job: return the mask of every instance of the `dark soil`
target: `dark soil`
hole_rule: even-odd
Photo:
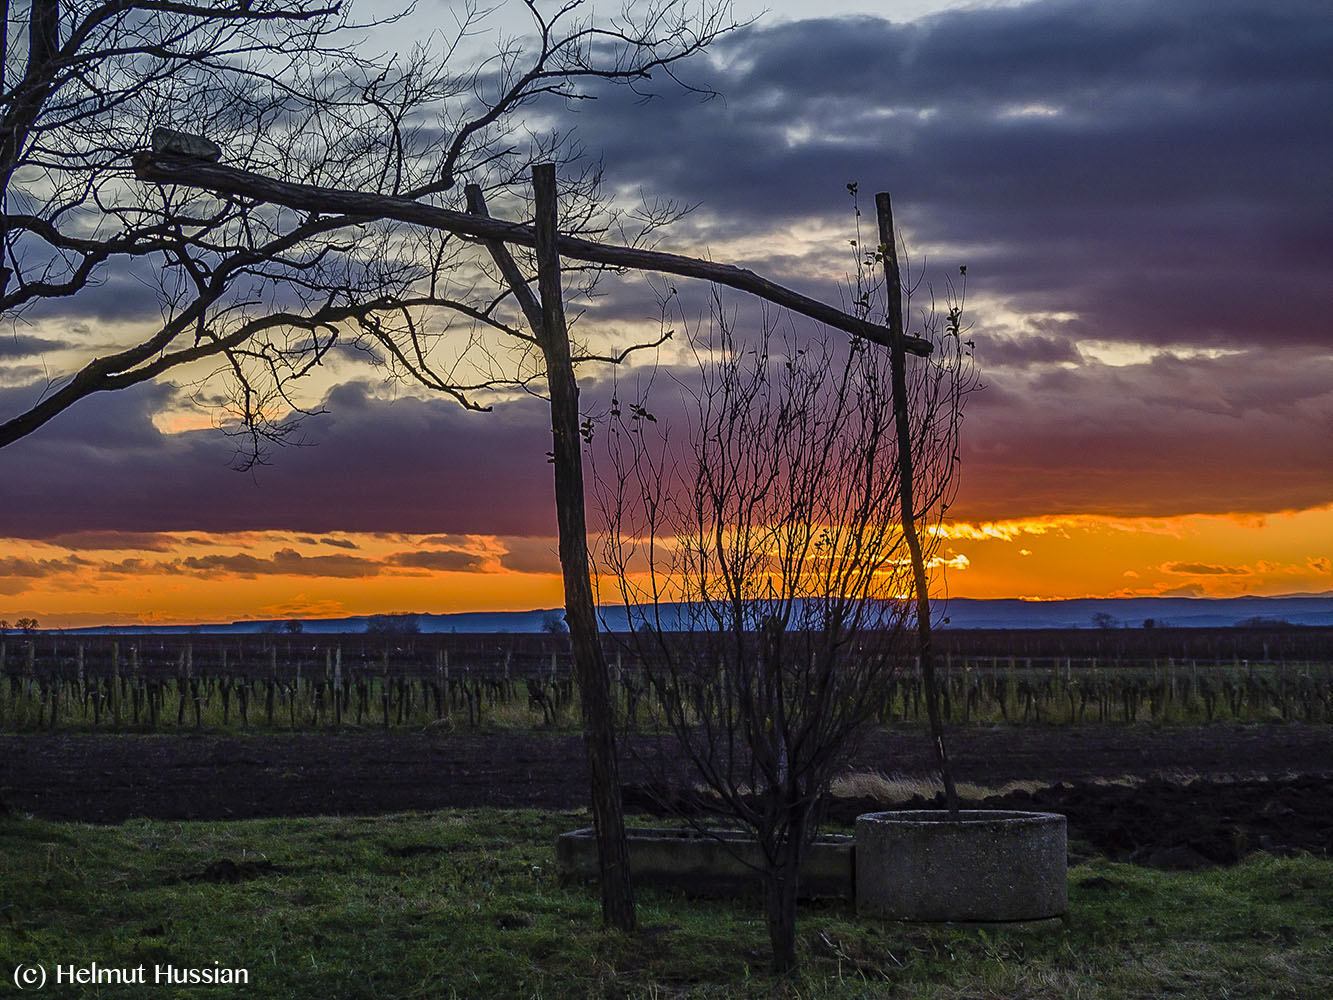
[[[1191,869],[1231,864],[1258,849],[1285,856],[1301,851],[1327,855],[1333,852],[1333,778],[1333,774],[1241,781],[1196,780],[1183,785],[1155,779],[1131,786],[1108,786],[1083,782],[1061,783],[1032,792],[1018,791],[962,803],[963,807],[1062,813],[1067,817],[1069,838],[1084,842],[1102,856],[1167,869]],[[858,814],[886,808],[870,799],[843,799],[832,802],[829,811],[830,821],[852,826]],[[917,798],[900,805],[904,809],[943,809],[943,795],[929,801]]]
[[[483,806],[575,809],[587,803],[582,737],[572,733],[462,729],[424,733],[374,732],[229,735],[47,734],[0,735],[0,801],[17,813],[92,823],[116,823],[130,818],[203,819],[352,814]],[[975,728],[953,732],[950,739],[958,780],[989,786],[1016,780],[1044,782],[1052,787],[987,799],[986,806],[1060,811],[1069,817],[1071,839],[1110,857],[1174,867],[1229,863],[1253,850],[1333,852],[1333,726],[1191,726]],[[896,729],[872,737],[857,755],[853,769],[923,778],[933,773],[928,743],[920,730]],[[841,819],[884,806],[873,802],[844,802],[833,807]],[[649,778],[645,767],[631,762],[622,769],[626,782],[641,784]],[[1123,778],[1141,779],[1133,788],[1092,782]]]

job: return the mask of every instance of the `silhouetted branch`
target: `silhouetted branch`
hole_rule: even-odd
[[[448,233],[413,234],[397,223],[259,204],[245,197],[133,182],[130,159],[159,130],[158,150],[198,166],[200,150],[172,140],[172,128],[204,133],[251,173],[284,177],[318,189],[347,184],[380,195],[457,201],[455,176],[512,199],[526,199],[528,164],[546,159],[569,166],[582,155],[567,133],[529,134],[519,113],[541,97],[587,98],[594,84],[642,86],[660,70],[675,88],[674,66],[735,26],[725,2],[671,0],[637,8],[609,23],[592,23],[578,1],[544,11],[529,4],[536,38],[501,41],[497,59],[462,64],[460,43],[476,35],[489,11],[472,1],[456,6],[456,33],[377,63],[357,52],[346,5],[314,0],[35,0],[24,39],[6,31],[0,101],[0,311],[14,319],[43,301],[79,295],[112,277],[155,286],[162,318],[112,352],[54,376],[24,413],[0,415],[0,446],[32,432],[82,398],[166,373],[178,364],[218,356],[241,421],[282,421],[280,410],[251,405],[255,400],[296,402],[276,380],[298,378],[339,342],[363,351],[365,359],[479,409],[471,394],[529,385],[532,339],[499,311],[503,304],[466,241]],[[598,237],[619,219],[597,194],[597,169],[587,166],[560,174],[566,234]],[[262,316],[313,318],[331,303],[347,318],[315,339],[305,322],[281,324]],[[276,428],[250,428],[256,440],[282,438]]]

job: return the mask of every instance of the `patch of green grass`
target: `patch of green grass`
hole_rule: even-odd
[[[554,866],[554,836],[587,820],[586,815],[494,810],[460,810],[433,814],[209,823],[130,822],[117,827],[94,827],[9,817],[0,819],[0,994],[17,996],[11,977],[18,963],[122,968],[146,967],[150,985],[48,985],[41,995],[59,997],[409,998],[414,997],[690,997],[949,998],[1304,998],[1333,995],[1333,861],[1256,855],[1235,869],[1168,874],[1098,860],[1071,868],[1068,920],[988,928],[908,925],[858,920],[846,906],[811,907],[800,918],[802,973],[788,982],[769,975],[766,928],[756,901],[698,902],[667,893],[640,892],[640,935],[603,931],[595,892],[560,886]],[[210,968],[214,962],[250,973],[246,988],[151,985],[154,964]]]

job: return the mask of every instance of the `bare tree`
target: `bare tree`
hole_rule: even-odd
[[[226,376],[241,466],[261,461],[267,443],[285,439],[308,411],[301,381],[336,350],[359,350],[390,372],[483,410],[487,393],[526,387],[545,373],[547,347],[536,329],[524,331],[514,285],[492,272],[487,252],[453,230],[406,228],[382,212],[343,212],[324,198],[294,211],[273,199],[194,185],[190,173],[221,159],[250,176],[281,178],[317,192],[343,189],[423,208],[462,210],[467,188],[528,209],[527,172],[533,161],[582,162],[568,132],[531,130],[522,113],[537,101],[582,101],[607,85],[625,84],[644,97],[655,73],[679,84],[673,67],[734,25],[725,0],[668,0],[635,6],[610,22],[593,22],[584,0],[547,4],[523,0],[534,28],[530,41],[503,41],[493,59],[459,65],[458,53],[488,12],[472,2],[462,5],[455,33],[442,52],[419,48],[404,59],[379,64],[332,40],[355,30],[332,8],[300,0],[245,0],[203,5],[162,0],[35,0],[27,45],[4,46],[24,67],[21,84],[6,93],[6,135],[12,138],[5,206],[22,199],[25,211],[6,214],[4,243],[18,283],[0,301],[7,316],[86,289],[116,267],[156,281],[163,322],[137,342],[52,380],[35,404],[0,425],[0,446],[19,439],[91,393],[122,388],[181,369]],[[652,206],[634,217],[603,206],[595,164],[563,172],[561,228],[573,237],[620,233],[640,240],[678,213],[672,206]],[[133,160],[151,139],[154,152],[187,169],[153,187],[128,183]],[[625,864],[602,887],[609,922],[632,930],[635,918]],[[615,361],[634,345],[607,356],[565,347],[564,367],[592,357]],[[530,277],[537,264],[529,254],[517,265]]]
[[[674,66],[733,25],[724,0],[674,0],[642,5],[614,22],[593,22],[583,1],[549,4],[523,0],[533,28],[527,39],[503,40],[489,60],[464,51],[492,11],[474,3],[458,4],[450,36],[390,60],[366,57],[362,30],[339,4],[317,0],[32,0],[27,32],[6,38],[0,149],[4,267],[0,309],[13,322],[36,322],[63,299],[108,282],[134,282],[155,292],[160,318],[117,349],[52,375],[31,404],[0,422],[0,447],[30,433],[89,394],[123,388],[179,370],[198,385],[222,385],[242,465],[261,460],[267,445],[290,434],[312,403],[301,395],[302,380],[333,352],[352,352],[480,410],[489,390],[514,390],[540,377],[540,355],[484,255],[458,236],[333,212],[284,210],[246,198],[133,180],[131,156],[151,143],[159,150],[325,187],[344,187],[463,210],[463,178],[503,204],[527,205],[527,168],[539,160],[581,165],[562,172],[562,220],[569,233],[645,233],[676,213],[670,206],[634,214],[611,209],[598,197],[598,170],[565,129],[532,130],[524,114],[538,102],[577,102],[619,83],[647,96],[655,75],[677,85]],[[206,134],[207,143],[189,142],[179,132]]]
[[[648,398],[617,403],[596,477],[597,504],[606,525],[600,565],[635,627],[626,640],[641,666],[650,695],[641,702],[661,740],[652,766],[684,789],[702,782],[725,815],[755,832],[764,861],[765,904],[775,967],[786,972],[796,965],[795,919],[800,865],[820,823],[820,803],[860,740],[883,717],[891,681],[916,650],[909,631],[919,610],[900,508],[902,457],[897,446],[891,354],[860,338],[789,335],[780,342],[770,324],[752,338],[739,338],[722,309],[713,310],[713,336],[695,340],[698,375],[676,381],[684,396],[687,426],[680,440],[654,415]],[[918,487],[917,526],[938,518],[951,495],[961,404],[971,377],[967,351],[953,322],[924,331],[937,350],[908,373],[911,437]],[[935,566],[936,534],[922,532],[922,553]],[[686,762],[686,773],[672,775],[672,760]]]
[[[387,214],[334,208],[326,198],[293,210],[278,200],[167,183],[152,188],[130,182],[131,153],[147,144],[200,170],[224,154],[232,168],[296,180],[316,193],[338,188],[440,210],[465,208],[459,178],[527,217],[526,172],[533,161],[577,162],[578,150],[562,131],[527,136],[522,112],[537,100],[576,101],[616,82],[638,90],[732,26],[725,3],[670,1],[637,7],[635,16],[600,25],[584,17],[582,0],[546,7],[527,0],[536,39],[530,46],[504,43],[494,60],[457,67],[458,45],[474,31],[485,12],[467,5],[444,52],[419,49],[403,59],[380,64],[357,55],[355,29],[337,7],[303,0],[233,0],[207,4],[161,0],[32,0],[26,38],[6,38],[0,166],[4,179],[2,310],[16,320],[39,318],[52,302],[112,279],[154,282],[160,319],[136,341],[54,378],[36,402],[0,425],[0,446],[24,436],[91,393],[119,389],[181,369],[204,382],[214,365],[234,387],[232,425],[241,436],[241,464],[260,460],[267,441],[284,439],[307,409],[300,382],[335,350],[361,349],[399,375],[483,409],[487,392],[527,387],[546,372],[549,342],[523,326],[517,291],[537,269],[531,254],[520,257],[521,282],[498,273],[472,238],[449,229],[404,230]],[[671,206],[650,208],[636,218],[606,210],[597,196],[597,170],[562,170],[559,244],[616,230],[631,244],[676,214]],[[625,352],[576,351],[565,360],[619,359]],[[627,893],[616,911],[634,925]],[[211,136],[203,142],[181,134],[182,127]]]
[[[116,280],[155,285],[163,319],[137,342],[88,363],[71,376],[54,376],[33,406],[0,425],[0,444],[22,437],[89,392],[124,387],[210,353],[237,326],[252,334],[272,326],[314,325],[343,314],[333,305],[308,317],[280,308],[267,317],[229,293],[234,280],[293,250],[299,241],[255,239],[204,261],[201,250],[243,218],[237,205],[190,206],[176,194],[133,183],[129,155],[146,144],[159,126],[206,130],[255,162],[263,162],[287,119],[309,115],[322,104],[337,104],[332,91],[309,82],[335,61],[354,73],[368,69],[349,45],[351,26],[335,4],[295,0],[240,0],[200,3],[153,0],[30,0],[25,31],[5,36],[0,125],[0,253],[0,311],[13,322],[38,320],[65,300]],[[301,260],[288,258],[282,265],[299,272]]]

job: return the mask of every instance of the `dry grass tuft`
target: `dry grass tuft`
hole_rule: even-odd
[[[832,795],[839,798],[870,798],[889,805],[900,805],[918,796],[929,799],[943,792],[943,783],[939,778],[875,772],[855,772],[836,778],[831,786]],[[1130,774],[1108,775],[1084,780],[1093,785],[1107,786],[1136,787],[1150,780],[1162,780],[1175,784],[1186,784],[1204,777],[1214,781],[1234,779],[1241,780],[1247,776],[1204,775],[1192,770],[1172,768],[1139,775]],[[991,796],[1001,796],[1016,791],[1036,792],[1056,784],[1049,780],[1024,779],[992,784],[961,782],[956,785],[959,795],[964,799],[979,800]]]
[[[891,805],[902,804],[917,796],[929,799],[944,790],[942,782],[937,778],[868,772],[843,775],[832,783],[831,792],[835,797],[846,798],[866,797]],[[1049,783],[1029,780],[1017,780],[994,786],[963,782],[957,784],[959,796],[969,799],[979,799],[993,795],[1002,795],[1017,790],[1036,791]]]

